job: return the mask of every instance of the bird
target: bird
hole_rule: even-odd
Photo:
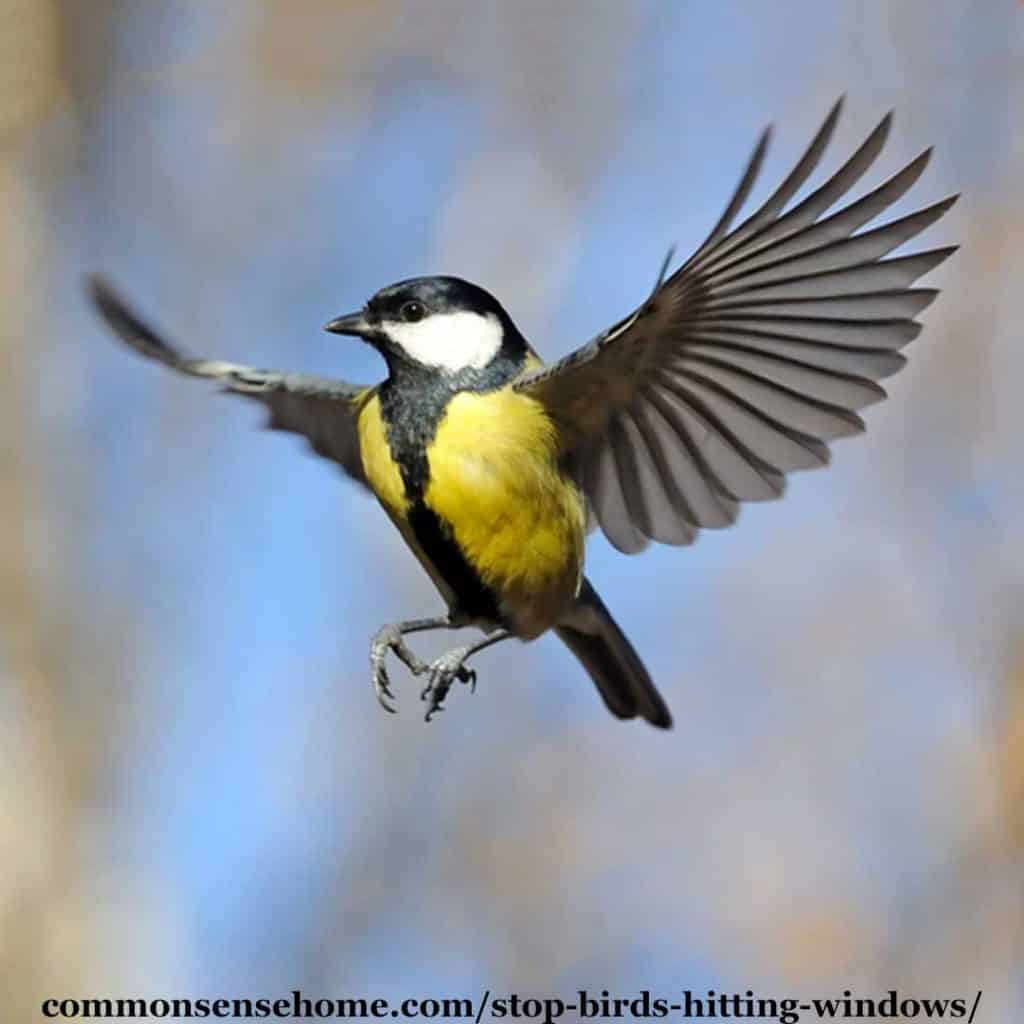
[[[766,199],[737,224],[763,163],[773,128],[763,131],[721,216],[695,253],[673,270],[671,249],[649,295],[628,315],[561,359],[546,364],[493,294],[457,276],[418,277],[384,287],[356,312],[330,320],[325,330],[365,341],[382,356],[388,375],[373,386],[194,357],[175,347],[136,313],[102,275],[88,277],[90,299],[117,337],[139,353],[182,374],[203,378],[266,408],[268,428],[303,435],[312,448],[370,491],[432,581],[445,605],[443,614],[383,625],[370,642],[370,675],[378,701],[389,712],[397,708],[387,663],[391,654],[422,678],[427,721],[442,708],[455,681],[476,686],[475,654],[510,637],[529,642],[552,631],[574,654],[612,715],[670,729],[673,717],[643,662],[584,573],[586,538],[597,527],[618,552],[637,554],[651,543],[689,546],[701,531],[734,524],[741,504],[780,498],[791,472],[827,465],[831,442],[865,430],[859,411],[887,396],[879,382],[905,366],[902,350],[923,329],[916,317],[934,301],[938,290],[913,285],[957,250],[951,245],[908,255],[889,255],[945,215],[958,194],[878,226],[866,227],[907,193],[930,161],[930,148],[872,190],[832,212],[875,162],[891,132],[891,111],[840,168],[794,203],[827,150],[844,102],[840,97],[793,168]],[[482,637],[426,663],[406,643],[412,633],[475,627]]]

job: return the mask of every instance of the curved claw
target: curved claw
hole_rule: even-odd
[[[395,626],[387,626],[378,631],[371,642],[370,653],[371,674],[377,700],[383,709],[392,714],[396,713],[396,699],[392,689],[386,666],[386,659],[389,651],[393,651],[415,674],[419,674],[427,668],[404,644],[401,634]]]
[[[471,692],[475,692],[477,674],[475,670],[467,667],[464,663],[465,659],[474,652],[470,647],[461,647],[449,651],[437,658],[429,667],[429,681],[421,692],[421,699],[430,702],[424,720],[430,721],[434,713],[443,709],[443,702],[447,696],[453,682],[458,681],[471,686]]]
[[[392,714],[397,713],[394,704],[396,699],[390,687],[390,681],[382,659],[379,664],[374,665],[373,680],[376,696],[379,704],[386,711]]]

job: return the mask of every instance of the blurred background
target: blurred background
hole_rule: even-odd
[[[195,0],[0,0],[0,916],[0,987],[5,1021],[35,1020],[43,996],[322,995],[438,996],[515,988],[525,994],[710,988],[803,996],[858,992],[985,996],[978,1021],[1018,1021],[1024,1013],[1024,547],[1023,543],[1024,9],[1009,0],[577,4],[305,0],[211,4]],[[657,677],[677,717],[671,734],[612,720],[572,658],[551,638],[482,654],[477,695],[456,687],[445,715],[425,727],[416,683],[396,669],[400,714],[381,713],[365,670],[368,634],[384,621],[436,612],[439,600],[374,503],[292,437],[260,433],[261,411],[175,377],[115,346],[83,301],[81,274],[101,269],[172,336],[202,355],[374,381],[384,370],[371,351],[319,329],[388,282],[419,273],[458,273],[493,289],[546,356],[561,355],[622,315],[645,295],[671,242],[687,254],[720,214],[761,127],[774,120],[777,132],[755,200],[768,196],[841,92],[849,99],[824,169],[835,169],[890,107],[898,112],[889,147],[858,195],[934,143],[931,167],[895,215],[962,190],[965,198],[919,245],[963,244],[925,284],[944,288],[886,404],[868,411],[869,434],[837,446],[832,470],[794,477],[785,502],[747,507],[737,528],[626,560],[595,535],[589,573]]]

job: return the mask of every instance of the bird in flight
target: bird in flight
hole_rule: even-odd
[[[391,652],[426,683],[427,720],[441,707],[454,681],[477,682],[468,660],[485,648],[512,637],[528,642],[553,629],[589,674],[612,715],[668,729],[672,717],[642,661],[583,572],[587,531],[597,525],[616,549],[633,555],[652,541],[680,546],[692,543],[701,528],[724,528],[735,521],[740,503],[781,497],[788,473],[828,463],[828,442],[864,431],[858,411],[886,396],[878,381],[902,369],[901,349],[921,332],[916,319],[938,292],[912,285],[955,251],[954,246],[885,258],[944,215],[957,195],[868,230],[859,230],[904,196],[926,168],[930,149],[862,197],[830,212],[875,162],[891,129],[887,115],[839,170],[798,202],[792,200],[819,164],[839,117],[842,101],[835,105],[799,161],[766,201],[736,225],[765,157],[771,129],[764,132],[725,211],[696,253],[670,273],[671,252],[652,292],[634,311],[570,355],[545,365],[500,303],[484,289],[456,277],[421,277],[384,287],[357,312],[331,320],[325,330],[363,340],[378,351],[387,365],[387,379],[373,386],[195,358],[167,343],[98,275],[88,281],[93,303],[117,336],[142,355],[266,406],[271,428],[303,435],[315,450],[371,491],[434,583],[446,606],[445,614],[384,625],[370,641],[370,676],[382,707],[395,710],[386,658]],[[405,642],[410,633],[468,626],[482,630],[482,638],[424,663]]]

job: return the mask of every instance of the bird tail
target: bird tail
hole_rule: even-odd
[[[570,649],[594,681],[608,709],[619,718],[633,718],[638,715],[654,726],[667,729],[672,726],[671,714],[654,685],[646,668],[588,580],[584,579],[577,599],[569,615],[554,629],[558,636]]]

